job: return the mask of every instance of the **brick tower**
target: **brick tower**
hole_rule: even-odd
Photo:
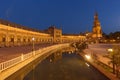
[[[101,38],[102,36],[102,32],[100,23],[98,17],[98,15],[99,14],[95,13],[93,26],[92,33],[92,37],[98,39],[96,38]]]

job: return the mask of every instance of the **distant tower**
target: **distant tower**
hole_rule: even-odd
[[[100,23],[98,18],[98,14],[96,13],[95,12],[94,21],[92,32],[92,37],[94,38],[98,38],[102,37],[102,32]]]

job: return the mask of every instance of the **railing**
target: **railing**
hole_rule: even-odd
[[[25,54],[21,54],[21,56],[15,58],[4,62],[2,63],[0,63],[0,72],[13,66],[21,62],[34,56],[35,56],[35,51]],[[42,50],[42,49],[41,48],[41,50]],[[40,50],[39,49],[39,51],[40,51]]]
[[[19,57],[17,57],[15,58],[2,63],[0,63],[0,72],[12,66],[17,64],[18,63],[22,61],[22,59],[20,55]]]
[[[68,44],[64,44],[63,46],[63,44],[59,44],[59,45],[50,46],[45,48],[43,48],[39,50],[35,51],[25,54],[21,54],[21,56],[15,58],[4,62],[2,63],[0,63],[0,72],[2,72],[2,71],[7,69],[23,61],[25,61],[25,60],[30,58],[36,55],[41,54],[41,55],[50,51],[54,49],[63,47],[68,46]]]

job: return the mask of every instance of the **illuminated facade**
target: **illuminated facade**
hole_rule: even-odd
[[[62,41],[62,37],[61,39],[62,35],[62,30],[55,27],[55,26],[51,26],[46,30],[44,31],[47,32],[49,34],[53,37],[53,43],[61,43]]]
[[[94,17],[94,23],[93,27],[92,36],[94,38],[101,38],[102,36],[102,32],[100,23],[98,18],[98,14],[96,13]]]
[[[46,31],[42,32],[28,28],[24,26],[22,26],[15,24],[11,23],[7,21],[0,20],[0,47],[18,46],[27,45],[31,45],[33,42],[32,38],[34,38],[34,42],[35,44],[50,43],[58,43],[73,42],[85,40],[85,37],[83,36],[78,35],[80,36],[78,36],[62,35],[62,30],[60,29],[55,28],[55,26],[51,27],[49,27]]]
[[[49,35],[51,34],[48,34],[40,32],[35,31],[27,28],[23,26],[18,25],[11,23],[10,23],[6,21],[2,21],[1,19],[0,24],[0,47],[9,46],[18,46],[25,45],[29,45],[33,43],[32,38],[35,38],[34,42],[35,44],[44,43],[51,43],[51,42],[53,38]]]
[[[86,39],[86,37],[84,36],[79,35],[75,35],[67,34],[68,35],[63,35],[62,37],[62,41],[63,43],[74,42],[79,42],[87,40]]]

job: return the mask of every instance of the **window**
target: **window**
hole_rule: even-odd
[[[26,42],[26,39],[23,39],[23,42]]]
[[[21,42],[20,37],[19,39],[18,37],[17,42]]]
[[[28,42],[30,42],[30,39],[28,39]]]
[[[2,42],[5,42],[6,40],[6,38],[4,36],[2,39]]]
[[[12,38],[11,37],[10,42],[14,42],[14,38]]]

